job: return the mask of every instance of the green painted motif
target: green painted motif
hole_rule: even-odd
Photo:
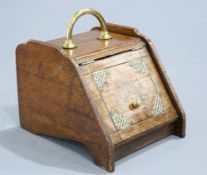
[[[131,123],[129,122],[119,114],[117,113],[110,112],[110,116],[114,123],[117,129],[120,130],[125,128],[131,126]]]
[[[154,100],[152,112],[153,115],[157,115],[164,112],[166,109],[164,104],[160,96],[158,95],[157,95]]]
[[[100,92],[101,91],[102,93],[106,79],[107,73],[105,70],[98,70],[100,71],[93,72],[92,75],[95,81],[96,85]]]

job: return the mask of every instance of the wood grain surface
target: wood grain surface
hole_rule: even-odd
[[[60,46],[63,44],[64,38],[57,39],[46,42],[36,41],[32,40],[24,44],[19,45],[16,51],[17,73],[19,106],[21,126],[31,132],[38,134],[42,134],[67,139],[75,140],[84,144],[88,147],[97,165],[109,171],[114,171],[114,161],[156,141],[169,135],[174,134],[181,137],[185,137],[185,116],[184,111],[168,78],[157,53],[151,41],[145,36],[139,33],[136,29],[128,27],[111,24],[107,24],[108,28],[113,39],[106,41],[96,39],[101,29],[97,27],[88,32],[77,35],[73,38],[78,47],[71,50],[65,50]],[[133,108],[133,102],[139,103],[138,108]]]
[[[96,107],[99,111],[103,120],[112,140],[113,144],[117,144],[134,136],[169,122],[175,120],[178,116],[170,100],[162,82],[154,65],[151,58],[146,49],[146,46],[142,46],[140,49],[129,51],[95,61],[81,67],[83,72],[87,87],[90,92],[91,98]],[[141,100],[141,103],[137,110],[130,107],[130,106],[134,100]],[[102,81],[103,87],[97,86],[98,81]],[[98,80],[93,77],[99,75]],[[105,75],[104,80],[103,80],[103,71]]]

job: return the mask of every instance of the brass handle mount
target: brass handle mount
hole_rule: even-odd
[[[86,9],[81,10],[77,12],[76,12],[68,24],[66,38],[62,47],[65,49],[72,49],[76,47],[78,47],[73,43],[72,38],[72,32],[75,24],[78,19],[82,16],[86,14],[89,14],[95,16],[98,20],[101,26],[101,31],[98,37],[98,39],[103,40],[108,40],[112,38],[107,29],[106,23],[104,19],[100,13],[95,10],[88,8]]]

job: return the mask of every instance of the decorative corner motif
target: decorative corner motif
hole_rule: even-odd
[[[146,66],[144,58],[138,58],[131,60],[129,63],[129,65],[136,69],[137,71],[145,75],[146,75],[148,74],[148,70]]]
[[[110,112],[110,116],[114,123],[118,131],[119,130],[129,127],[130,125],[131,127],[131,123],[125,119],[119,114],[118,113]]]
[[[154,100],[152,113],[153,115],[157,115],[166,111],[166,108],[160,96],[158,95],[157,94]]]
[[[104,70],[98,70],[100,71],[93,72],[92,75],[95,81],[96,85],[100,92],[101,91],[102,93],[104,86],[104,85],[106,81],[107,72]]]

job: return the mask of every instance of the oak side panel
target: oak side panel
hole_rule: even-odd
[[[41,134],[79,141],[87,146],[91,152],[96,164],[110,171],[114,170],[113,146],[104,129],[101,122],[98,118],[93,109],[92,105],[88,99],[87,93],[76,69],[72,62],[63,56],[57,48],[43,42],[31,41],[29,42],[18,46],[16,53],[18,88],[19,100],[20,118],[21,126],[29,131],[37,134]]]

